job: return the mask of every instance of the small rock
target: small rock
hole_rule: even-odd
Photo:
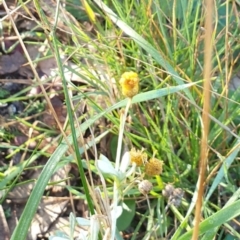
[[[17,109],[14,104],[10,104],[8,107],[8,112],[10,116],[12,116],[16,114],[17,110]]]

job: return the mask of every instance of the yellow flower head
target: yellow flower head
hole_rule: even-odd
[[[162,173],[163,163],[163,161],[161,161],[155,158],[152,158],[146,163],[145,168],[145,173],[150,176],[153,176],[158,175]]]
[[[132,98],[134,96],[138,93],[139,89],[139,81],[138,74],[134,72],[125,72],[124,75],[123,73],[119,82],[121,86],[122,90],[122,94],[126,97]]]
[[[144,151],[137,150],[134,148],[132,148],[130,152],[130,158],[131,162],[137,164],[135,165],[139,166],[143,165],[144,161],[145,163],[147,159],[147,154],[145,153],[142,152]]]

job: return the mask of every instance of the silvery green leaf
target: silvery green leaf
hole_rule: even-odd
[[[101,154],[99,158],[101,160],[98,160],[96,164],[97,164],[98,169],[100,170],[104,177],[107,177],[112,179],[117,180],[120,182],[125,178],[125,174],[121,172],[116,170],[113,165],[106,156],[105,156]]]
[[[130,153],[131,152],[127,151],[123,154],[120,166],[120,170],[123,174],[124,173],[126,172],[128,167],[129,167],[130,163]]]
[[[107,162],[102,160],[98,160],[97,163],[97,165],[102,174],[106,177],[108,177],[112,178],[117,177],[118,179],[118,171],[116,171],[110,162]]]
[[[70,230],[70,234],[71,238],[73,238],[75,226],[76,220],[74,214],[71,212],[69,216]]]
[[[98,160],[97,163],[98,168],[104,176],[112,178],[117,177],[115,178],[119,178],[119,174],[117,170],[115,170],[112,164],[109,160],[107,162],[106,159],[103,160]]]
[[[112,210],[111,211],[112,218],[116,218],[116,219],[120,217],[123,211],[123,210],[122,206],[117,206],[117,208]]]
[[[76,219],[77,223],[81,226],[90,226],[90,220],[89,220],[85,218],[80,217],[76,217]]]
[[[100,230],[99,220],[97,216],[96,215],[92,215],[94,216],[91,216],[91,240],[98,240],[99,228]]]
[[[111,164],[110,160],[104,155],[102,154],[100,154],[99,159],[100,160],[107,162]]]

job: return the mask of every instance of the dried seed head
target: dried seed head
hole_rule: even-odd
[[[145,167],[145,171],[147,175],[152,176],[158,175],[162,173],[163,163],[163,161],[161,161],[155,158],[151,158],[146,164]]]
[[[137,164],[135,165],[139,166],[143,165],[144,161],[145,163],[147,159],[147,154],[145,153],[142,152],[144,151],[137,150],[134,148],[132,148],[130,152],[130,158],[131,162]]]
[[[171,184],[167,184],[163,190],[162,191],[163,196],[167,198],[168,198],[172,195],[174,190],[174,186]]]
[[[181,205],[182,199],[180,198],[174,198],[169,201],[169,202],[176,207],[179,207]]]
[[[147,180],[144,180],[139,183],[138,188],[141,193],[145,195],[149,193],[152,189],[153,186],[151,182]]]
[[[123,73],[119,82],[121,86],[122,90],[122,94],[126,97],[132,98],[134,96],[138,93],[139,89],[139,81],[138,74],[134,72],[125,72],[124,75]]]
[[[183,198],[184,194],[183,188],[182,190],[181,188],[178,188],[174,189],[174,190],[172,194],[175,198]]]
[[[183,189],[179,188],[173,188],[175,187],[171,184],[167,184],[162,192],[162,193],[164,197],[168,198],[168,203],[174,205],[175,207],[179,207],[181,204],[182,199],[184,195],[184,193]]]

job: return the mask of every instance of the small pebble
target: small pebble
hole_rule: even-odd
[[[8,112],[10,116],[14,116],[12,115],[16,114],[17,110],[16,106],[14,104],[10,104],[8,107]]]

